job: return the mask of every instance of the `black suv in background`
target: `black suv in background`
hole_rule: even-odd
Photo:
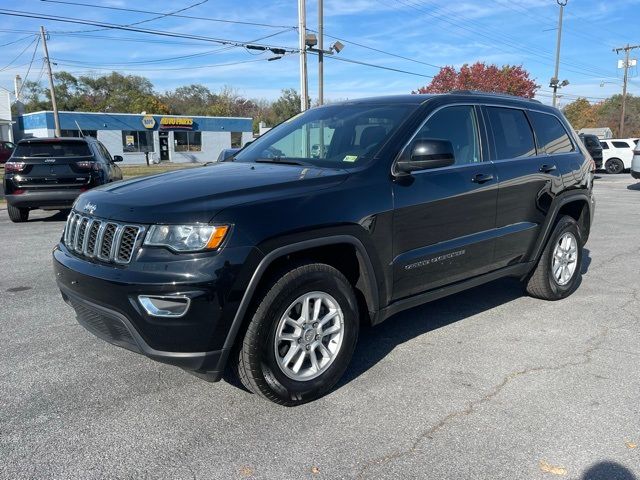
[[[34,138],[22,140],[18,142],[12,155],[5,165],[4,188],[9,217],[14,222],[23,222],[28,220],[30,210],[36,209],[55,210],[69,209],[79,194],[94,187],[122,179],[122,172],[115,162],[123,161],[121,156],[112,157],[102,143],[91,137],[82,138]]]
[[[601,169],[603,162],[603,149],[599,139],[596,135],[590,134],[579,134],[579,137],[582,141],[594,162],[596,169]]]
[[[395,313],[502,277],[514,277],[523,281],[530,296],[553,301],[570,295],[580,283],[583,246],[588,238],[594,211],[592,161],[578,137],[558,110],[530,100],[506,96],[460,92],[446,95],[412,95],[358,100],[315,108],[276,127],[236,154],[231,162],[218,163],[197,172],[175,172],[105,186],[83,194],[75,204],[61,240],[53,252],[55,273],[63,298],[75,309],[79,322],[91,332],[109,342],[183,368],[211,381],[219,380],[228,364],[248,390],[283,405],[295,405],[317,398],[332,388],[344,373],[354,351],[361,321],[376,325]]]

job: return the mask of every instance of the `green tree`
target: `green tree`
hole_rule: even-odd
[[[611,97],[603,101],[595,106],[598,126],[603,127],[609,127],[614,133],[615,137],[619,136],[619,128],[622,100],[622,95],[618,94]],[[625,114],[625,126],[624,137],[640,137],[640,97],[631,95],[627,95]]]
[[[583,128],[592,128],[598,126],[596,116],[597,107],[593,105],[585,98],[578,98],[578,99],[564,107],[563,112],[575,130],[579,130]]]
[[[293,89],[283,89],[281,95],[272,105],[272,111],[270,116],[271,126],[280,123],[301,112],[300,104],[301,100],[299,93]]]
[[[191,85],[179,87],[172,91],[165,92],[159,99],[167,106],[169,113],[180,115],[206,115],[210,107],[215,103],[216,97],[207,87],[201,84],[191,84]]]

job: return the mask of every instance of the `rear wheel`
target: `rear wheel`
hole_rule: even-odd
[[[577,223],[571,216],[561,216],[543,252],[533,273],[529,279],[526,288],[528,293],[534,297],[547,300],[559,300],[572,294],[579,284],[581,276],[582,251],[583,247],[580,233]]]
[[[9,217],[12,222],[16,223],[27,222],[29,215],[29,209],[25,208],[19,208],[8,204],[7,208]]]
[[[358,336],[359,323],[357,302],[352,287],[342,273],[329,265],[321,264],[306,264],[293,269],[274,281],[264,295],[251,320],[238,350],[237,374],[242,384],[251,391],[273,402],[288,406],[295,406],[315,399],[325,394],[337,383],[350,362]]]
[[[619,174],[623,172],[624,170],[624,164],[621,159],[616,158],[612,158],[607,161],[605,165],[605,168],[608,174]]]

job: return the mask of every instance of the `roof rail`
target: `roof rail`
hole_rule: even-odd
[[[453,90],[448,93],[453,94],[467,94],[474,95],[491,96],[516,99],[538,103],[543,103],[538,100],[531,98],[522,97],[503,93],[497,92],[491,92],[471,90]]]

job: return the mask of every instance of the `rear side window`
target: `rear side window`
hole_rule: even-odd
[[[22,143],[18,144],[14,153],[14,157],[64,157],[91,156],[91,152],[86,142],[67,142],[53,141],[51,142],[42,142]]]
[[[536,112],[530,112],[533,124],[540,145],[549,155],[566,153],[574,151],[574,147],[567,132],[558,118],[553,115]]]
[[[599,147],[600,145],[600,144],[595,138],[588,136],[590,137],[585,137],[586,143],[587,146],[592,147]]]
[[[631,147],[627,142],[617,141],[613,141],[612,143],[615,148],[631,148]]]
[[[609,149],[609,147],[607,143],[605,142],[600,142],[600,144],[604,150]]]
[[[496,160],[511,159],[535,156],[536,152],[533,134],[530,125],[523,110],[495,107],[486,107],[494,139]]]

